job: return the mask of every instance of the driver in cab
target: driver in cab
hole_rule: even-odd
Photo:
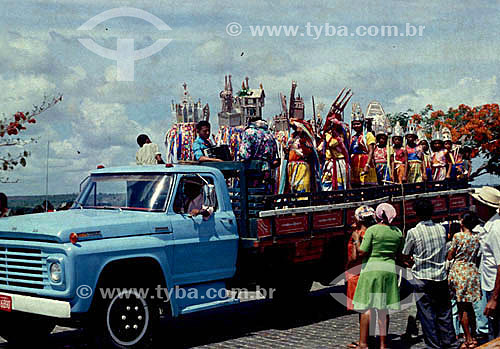
[[[185,202],[184,212],[188,213],[189,215],[194,217],[198,215],[202,215],[204,220],[208,220],[213,213],[215,208],[204,205],[203,184],[201,180],[193,179],[189,179],[184,182],[184,194],[187,199]]]

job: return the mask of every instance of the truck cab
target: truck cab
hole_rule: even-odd
[[[219,170],[203,166],[174,165],[169,167],[161,166],[124,167],[93,170],[85,181],[73,207],[66,211],[18,216],[0,220],[0,290],[1,318],[13,326],[2,326],[0,335],[9,339],[17,340],[16,325],[45,318],[52,323],[85,319],[91,314],[107,341],[114,345],[131,346],[148,340],[154,320],[163,312],[176,316],[180,314],[233,302],[218,291],[225,288],[225,281],[235,274],[238,249],[238,230],[224,178]],[[190,202],[198,198],[198,203],[211,205],[212,212],[209,216],[191,215],[188,210]],[[182,297],[181,289],[202,292],[209,288],[215,289],[213,300]],[[138,307],[134,322],[120,321],[128,309]],[[133,293],[126,300],[123,291]]]

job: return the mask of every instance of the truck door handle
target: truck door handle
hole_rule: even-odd
[[[155,230],[156,233],[160,233],[171,234],[173,231],[169,228],[171,227],[156,227]]]

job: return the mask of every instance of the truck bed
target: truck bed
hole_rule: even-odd
[[[344,267],[346,246],[354,219],[354,210],[361,205],[375,206],[383,202],[388,202],[394,205],[398,213],[394,223],[404,231],[414,226],[418,220],[413,207],[414,202],[421,198],[430,198],[434,204],[435,210],[433,219],[437,221],[455,220],[470,207],[470,187],[466,181],[450,181],[381,186],[339,191],[313,193],[270,195],[262,188],[247,188],[246,176],[252,171],[258,171],[260,165],[256,162],[246,163],[236,162],[206,163],[221,170],[227,180],[234,212],[238,220],[240,236],[239,267],[243,279],[257,279],[258,275],[247,276],[253,273],[257,275],[271,266],[291,264],[297,266],[308,266],[306,273],[314,272],[312,279],[326,284],[339,274]],[[277,270],[285,270],[289,267],[278,267]]]

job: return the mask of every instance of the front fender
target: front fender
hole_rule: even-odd
[[[167,289],[173,288],[172,278],[170,272],[171,254],[170,249],[172,241],[165,239],[163,234],[145,236],[98,240],[83,242],[75,245],[75,265],[74,269],[75,273],[72,293],[71,310],[72,313],[83,313],[88,312],[96,295],[98,282],[107,280],[100,280],[103,270],[111,263],[139,258],[149,258],[155,261],[161,268]],[[137,275],[124,275],[120,277],[121,281],[128,281],[132,282]],[[122,282],[115,287],[123,286]]]

